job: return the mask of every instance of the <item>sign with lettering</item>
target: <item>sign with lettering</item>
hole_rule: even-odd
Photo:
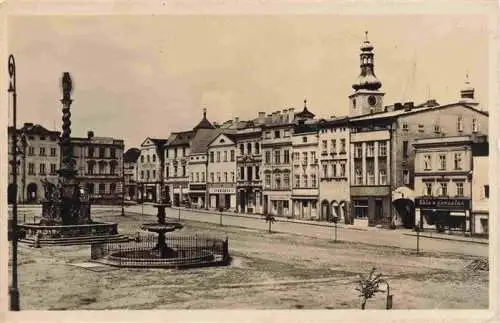
[[[206,185],[204,184],[190,184],[190,186],[189,186],[191,191],[205,191],[206,189]]]
[[[415,207],[418,208],[428,209],[451,210],[466,210],[470,209],[470,199],[464,199],[442,198],[416,198],[415,201]]]
[[[209,191],[210,194],[235,194],[235,188],[210,188]]]

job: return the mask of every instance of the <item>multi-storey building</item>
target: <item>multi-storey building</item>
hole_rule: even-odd
[[[123,197],[123,164],[124,142],[122,139],[117,139],[109,137],[95,137],[93,131],[88,131],[87,137],[79,137],[71,138],[74,149],[74,156],[76,163],[77,174],[76,178],[89,195],[90,200],[94,203],[119,203]]]
[[[226,130],[225,133],[219,133],[208,145],[208,168],[207,166],[208,181],[209,207],[215,209],[222,209],[236,211],[236,145],[234,135]]]
[[[381,85],[373,72],[373,54],[367,55],[374,48],[366,40],[362,46],[360,79],[353,87],[356,91],[350,97],[351,103],[349,124],[350,128],[351,172],[351,191],[352,213],[356,221],[365,221],[370,225],[385,224],[402,224],[409,228],[415,224],[413,202],[407,198],[393,204],[391,197],[393,191],[405,187],[413,191],[414,163],[414,151],[412,147],[413,141],[420,138],[470,135],[483,132],[487,133],[488,114],[478,109],[478,104],[474,99],[474,90],[467,81],[466,87],[461,92],[461,99],[456,103],[441,105],[432,100],[417,106],[410,102],[403,104],[399,103],[382,108],[383,93],[378,91]]]
[[[248,122],[234,135],[237,149],[236,152],[237,188],[237,211],[243,213],[262,213],[262,172],[261,168],[262,162],[262,152],[260,144],[262,134],[262,130],[261,126],[265,120],[265,112],[260,112],[258,118]]]
[[[483,138],[483,142],[476,142],[472,144],[472,157],[473,161],[472,168],[473,172],[472,177],[472,199],[471,230],[473,234],[480,235],[488,235],[489,233],[488,225],[489,219],[489,197],[490,193],[489,158],[489,147],[487,138]]]
[[[190,153],[190,142],[193,137],[194,133],[193,131],[185,131],[171,134],[167,141],[165,149],[166,171],[166,184],[168,185],[168,189],[167,189],[174,206],[184,205],[189,199],[188,157]]]
[[[127,200],[138,200],[138,192],[137,188],[138,182],[138,161],[141,151],[137,148],[130,148],[124,153],[123,160],[124,165],[123,168],[124,175],[125,194],[124,198]]]
[[[350,158],[348,117],[334,118],[327,120],[320,120],[319,125],[318,149],[320,173],[319,198],[321,202],[320,217],[321,220],[331,220],[333,216],[338,218],[340,222],[350,224],[350,182],[350,169],[349,164]]]
[[[57,170],[59,169],[60,161],[59,132],[55,131],[51,131],[40,125],[31,123],[25,123],[22,128],[17,130],[18,145],[17,188],[17,201],[21,203],[36,203],[41,201],[44,197],[44,189],[42,184],[42,180],[48,180],[54,182],[57,178]],[[8,167],[9,171],[8,202],[10,203],[14,202],[13,189],[12,151],[13,127],[8,127],[8,148],[9,160]]]
[[[413,144],[415,153],[414,185],[416,197],[415,202],[415,224],[420,223],[421,228],[433,228],[439,231],[450,230],[470,231],[470,227],[472,168],[472,147],[473,139],[469,136],[458,136],[456,137],[448,137],[421,139],[415,140]]]
[[[190,143],[190,152],[188,164],[188,168],[190,173],[189,180],[189,199],[191,207],[208,209],[209,205],[209,200],[207,187],[208,177],[208,146],[220,132],[220,130],[215,128],[206,118],[206,110],[204,110],[204,116],[199,125],[195,127],[196,131]]]
[[[293,163],[292,174],[292,213],[294,218],[301,219],[318,219],[319,176],[319,164],[317,151],[318,139],[318,127],[317,122],[313,120],[314,114],[308,111],[305,105],[304,110],[295,115],[296,122],[292,137],[292,159]]]
[[[293,108],[281,112],[277,111],[267,116],[266,122],[262,127],[263,134],[261,144],[263,159],[262,167],[263,175],[263,213],[281,216],[291,217],[291,162],[292,140],[294,113]]]
[[[148,201],[149,202],[158,202],[161,192],[161,178],[160,174],[161,166],[161,156],[166,139],[151,138],[149,137],[144,140],[139,149],[140,153],[137,164],[137,168],[138,182],[137,181],[138,200],[142,202]]]

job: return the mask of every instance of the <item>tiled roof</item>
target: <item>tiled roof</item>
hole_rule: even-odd
[[[193,138],[191,142],[191,146],[190,150],[191,154],[199,154],[206,153],[208,148],[208,144],[220,133],[221,133],[221,129],[198,129],[198,130]]]
[[[125,152],[123,157],[124,161],[125,162],[129,162],[131,163],[136,162],[140,154],[140,150],[136,148],[130,148]]]
[[[171,146],[176,146],[189,145],[190,141],[193,137],[194,133],[194,131],[186,131],[182,132],[172,133],[170,137],[167,140],[166,145]]]
[[[27,123],[25,123],[22,127],[18,129],[18,133],[21,133],[33,135],[57,135],[57,136],[61,133],[58,131],[51,131],[39,124]],[[10,126],[8,128],[8,132],[11,133],[14,127]]]

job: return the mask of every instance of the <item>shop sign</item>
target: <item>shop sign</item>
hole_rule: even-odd
[[[191,191],[205,191],[206,189],[206,185],[204,184],[190,184],[189,188],[190,188]]]
[[[210,194],[235,194],[235,189],[233,188],[210,188],[209,191]]]
[[[431,209],[460,210],[465,210],[470,209],[470,199],[446,199],[424,198],[415,199],[415,208]]]

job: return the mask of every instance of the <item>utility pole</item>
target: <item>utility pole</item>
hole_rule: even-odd
[[[10,83],[8,91],[13,97],[13,127],[12,150],[13,157],[12,164],[13,176],[14,198],[12,210],[13,215],[12,224],[12,283],[9,290],[10,298],[10,311],[20,311],[18,283],[17,264],[18,233],[17,194],[17,149],[18,151],[17,142],[17,102],[16,79],[16,73],[15,60],[13,55],[10,55],[8,61],[8,68],[10,79]]]

